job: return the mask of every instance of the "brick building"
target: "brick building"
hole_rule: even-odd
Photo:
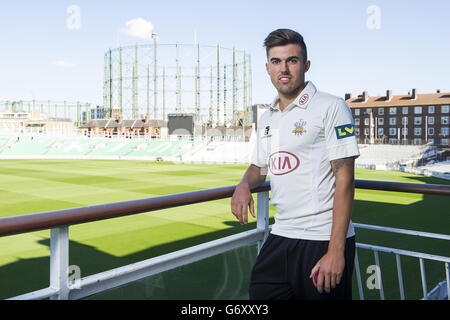
[[[122,116],[116,118],[92,120],[87,123],[82,124],[79,128],[80,133],[90,137],[95,136],[102,136],[111,137],[115,136],[128,137],[142,137],[158,139],[167,139],[167,121],[159,120],[151,120],[147,114],[146,116],[139,119],[124,120]]]
[[[393,95],[391,90],[387,90],[386,96],[377,96],[373,97],[369,96],[367,90],[357,97],[352,97],[351,94],[345,94],[345,100],[351,109],[355,122],[355,130],[359,143],[422,144],[431,144],[445,147],[449,147],[449,123],[450,93],[442,93],[438,89],[436,93],[419,94],[417,89],[413,89],[408,95]]]

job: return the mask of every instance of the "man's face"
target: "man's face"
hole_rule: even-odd
[[[297,96],[300,92],[299,91],[303,89],[305,80],[305,73],[309,70],[310,63],[308,60],[305,64],[303,61],[303,57],[301,47],[295,44],[290,44],[283,46],[279,46],[271,48],[268,53],[268,62],[266,65],[267,71],[271,78],[273,84],[277,90],[280,96],[293,97]]]

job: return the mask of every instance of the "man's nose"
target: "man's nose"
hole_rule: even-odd
[[[284,74],[285,73],[289,73],[289,70],[287,62],[281,62],[280,65],[280,72]]]

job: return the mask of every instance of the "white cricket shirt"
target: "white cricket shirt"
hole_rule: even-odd
[[[360,156],[355,133],[354,123],[351,111],[343,99],[317,90],[312,82],[308,82],[304,89],[294,102],[285,108],[283,112],[278,107],[278,96],[269,109],[261,117],[258,123],[257,138],[256,146],[252,155],[251,163],[262,168],[266,168],[271,184],[271,204],[276,207],[275,223],[272,229],[273,234],[285,237],[299,239],[329,241],[331,234],[335,178],[329,161],[347,157]],[[350,221],[347,237],[355,235],[353,225]]]

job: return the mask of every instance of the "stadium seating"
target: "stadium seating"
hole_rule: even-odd
[[[411,161],[418,160],[425,156],[429,152],[433,150],[433,147],[410,145],[359,145],[360,153],[360,157],[356,161],[356,165],[364,166],[365,165],[383,165],[404,164]]]
[[[27,138],[20,138],[17,142],[12,144],[4,149],[2,154],[7,155],[41,155],[45,154],[50,147],[55,143],[56,139],[46,138],[41,139]]]
[[[25,157],[30,156],[38,156],[51,158],[60,157],[68,158],[73,157],[92,158],[122,158],[124,157],[150,159],[155,158],[170,158],[177,157],[178,159],[184,155],[194,151],[197,147],[202,145],[202,142],[192,141],[139,140],[123,139],[91,138],[71,138],[67,139],[61,138],[22,138],[17,140],[7,137],[0,137],[0,155],[9,156]]]
[[[204,144],[201,148],[194,153],[183,157],[183,161],[190,162],[198,162],[221,163],[241,163],[245,164],[249,163],[250,158],[253,148],[253,144],[245,142],[210,142]]]
[[[94,156],[98,155],[99,156],[123,156],[127,155],[133,151],[140,143],[135,141],[125,140],[119,141],[101,141],[95,145],[92,151],[87,154]]]
[[[156,160],[216,163],[231,163],[248,164],[256,141],[252,139],[248,142],[223,141],[157,140],[131,139],[121,138],[110,139],[106,138],[88,138],[84,137],[74,138],[36,137],[0,137],[0,156],[7,158],[68,158],[91,159],[113,159]],[[398,170],[405,167],[414,168],[428,161],[419,162],[420,159],[430,159],[436,151],[435,147],[408,145],[359,145],[361,155],[356,161],[356,168],[363,168],[389,170]],[[432,167],[421,168],[425,170],[445,173],[449,173],[449,164],[441,165],[437,164]]]

